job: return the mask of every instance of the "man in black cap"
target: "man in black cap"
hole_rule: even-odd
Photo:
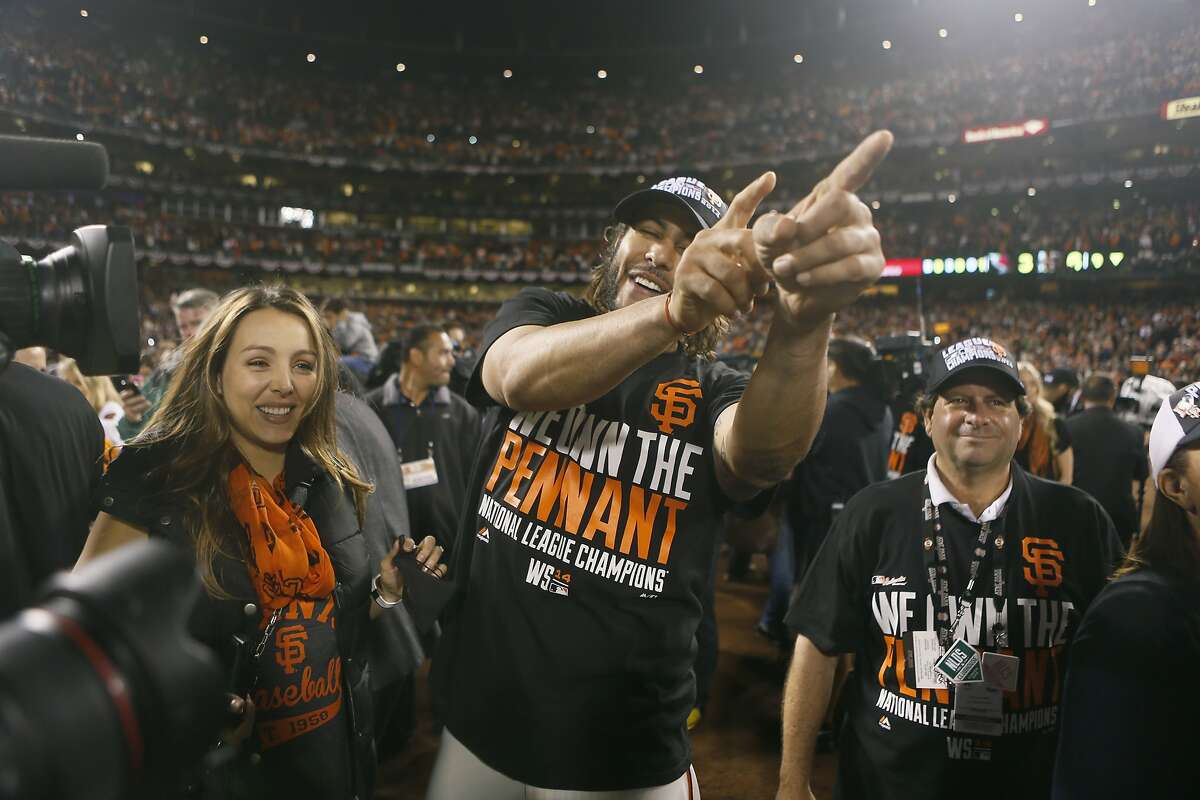
[[[891,148],[891,135],[873,134],[788,214],[769,213],[747,228],[756,209],[775,184],[774,173],[763,174],[727,204],[695,178],[672,178],[622,200],[614,214],[619,224],[584,300],[544,290],[526,290],[504,305],[486,330],[467,392],[468,401],[498,408],[480,446],[454,558],[461,585],[434,668],[435,695],[446,725],[429,789],[429,799],[557,797],[598,790],[607,798],[683,798],[696,796],[686,724],[696,693],[692,672],[704,587],[712,569],[719,515],[732,506],[750,501],[787,475],[812,442],[824,408],[827,346],[833,313],[851,303],[882,272],[883,258],[868,208],[853,195]],[[773,280],[779,292],[768,342],[753,378],[699,358],[713,351],[731,316],[750,310]]]
[[[1073,369],[1057,368],[1046,373],[1043,378],[1044,385],[1042,391],[1043,395],[1053,406],[1057,415],[1064,419],[1080,410],[1080,382],[1078,374]]]
[[[1003,346],[982,337],[958,342],[932,358],[927,393],[917,404],[935,448],[926,470],[864,489],[845,506],[794,599],[787,621],[798,636],[784,701],[784,744],[779,798],[809,798],[814,740],[829,701],[836,660],[842,654],[855,653],[855,672],[847,686],[849,722],[840,741],[838,798],[1049,798],[1055,746],[1056,716],[1068,648],[1079,619],[1111,573],[1122,552],[1111,523],[1100,505],[1078,489],[1031,476],[1012,463],[1024,418],[1030,411],[1014,361]]]

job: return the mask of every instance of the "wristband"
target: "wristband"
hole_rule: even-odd
[[[382,592],[379,587],[379,582],[382,574],[378,573],[373,578],[371,584],[371,590],[370,594],[373,601],[383,609],[389,609],[401,604],[403,600],[403,591],[400,598],[394,601],[389,601],[384,597]]]
[[[666,296],[666,302],[664,306],[664,312],[668,324],[682,336],[691,336],[701,332],[703,328],[696,331],[687,331],[677,324],[671,317],[669,309],[670,300],[673,292],[669,291]]]

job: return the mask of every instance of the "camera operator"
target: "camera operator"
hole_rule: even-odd
[[[99,419],[83,395],[67,383],[21,363],[13,363],[0,373],[0,573],[0,618],[6,618],[30,603],[32,589],[55,571],[70,568],[83,548],[96,509],[92,497],[101,477],[101,461],[104,451],[104,435]]]
[[[315,308],[300,293],[281,287],[254,287],[231,292],[186,347],[162,402],[146,430],[113,463],[101,487],[101,513],[80,562],[148,536],[161,537],[193,549],[206,590],[192,618],[193,634],[216,652],[229,670],[233,713],[242,715],[235,729],[225,731],[221,741],[239,747],[239,758],[217,780],[228,797],[307,797],[335,800],[372,796],[374,763],[365,625],[401,601],[405,586],[394,560],[401,550],[400,538],[377,563],[362,533],[370,487],[337,444],[335,418],[337,354]],[[403,548],[438,577],[446,572],[431,538],[417,547],[407,538]]]

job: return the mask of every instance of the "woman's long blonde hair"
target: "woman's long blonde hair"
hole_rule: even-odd
[[[316,348],[316,386],[292,441],[343,489],[350,486],[360,526],[365,516],[366,497],[373,489],[337,447],[335,399],[338,366],[337,351],[315,308],[303,294],[283,286],[254,286],[231,291],[212,312],[198,333],[183,346],[182,356],[162,400],[142,434],[131,440],[130,445],[169,444],[172,458],[156,471],[165,495],[184,501],[184,523],[193,538],[202,581],[213,596],[226,596],[212,568],[217,554],[241,556],[245,544],[228,496],[228,474],[243,459],[232,442],[229,415],[219,392],[220,377],[238,325],[248,314],[261,309],[273,309],[296,316],[305,324]]]

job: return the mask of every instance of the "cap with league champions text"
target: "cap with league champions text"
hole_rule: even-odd
[[[984,368],[1003,376],[1018,396],[1026,393],[1014,360],[1005,347],[987,338],[972,337],[953,344],[932,357],[928,373],[927,390],[931,395],[948,382],[965,371]]]
[[[646,189],[635,192],[622,199],[614,209],[613,216],[617,221],[628,224],[634,224],[645,218],[644,214],[655,203],[665,201],[676,205],[691,214],[703,229],[712,228],[724,215],[728,207],[720,196],[698,179],[681,176],[663,180]]]

